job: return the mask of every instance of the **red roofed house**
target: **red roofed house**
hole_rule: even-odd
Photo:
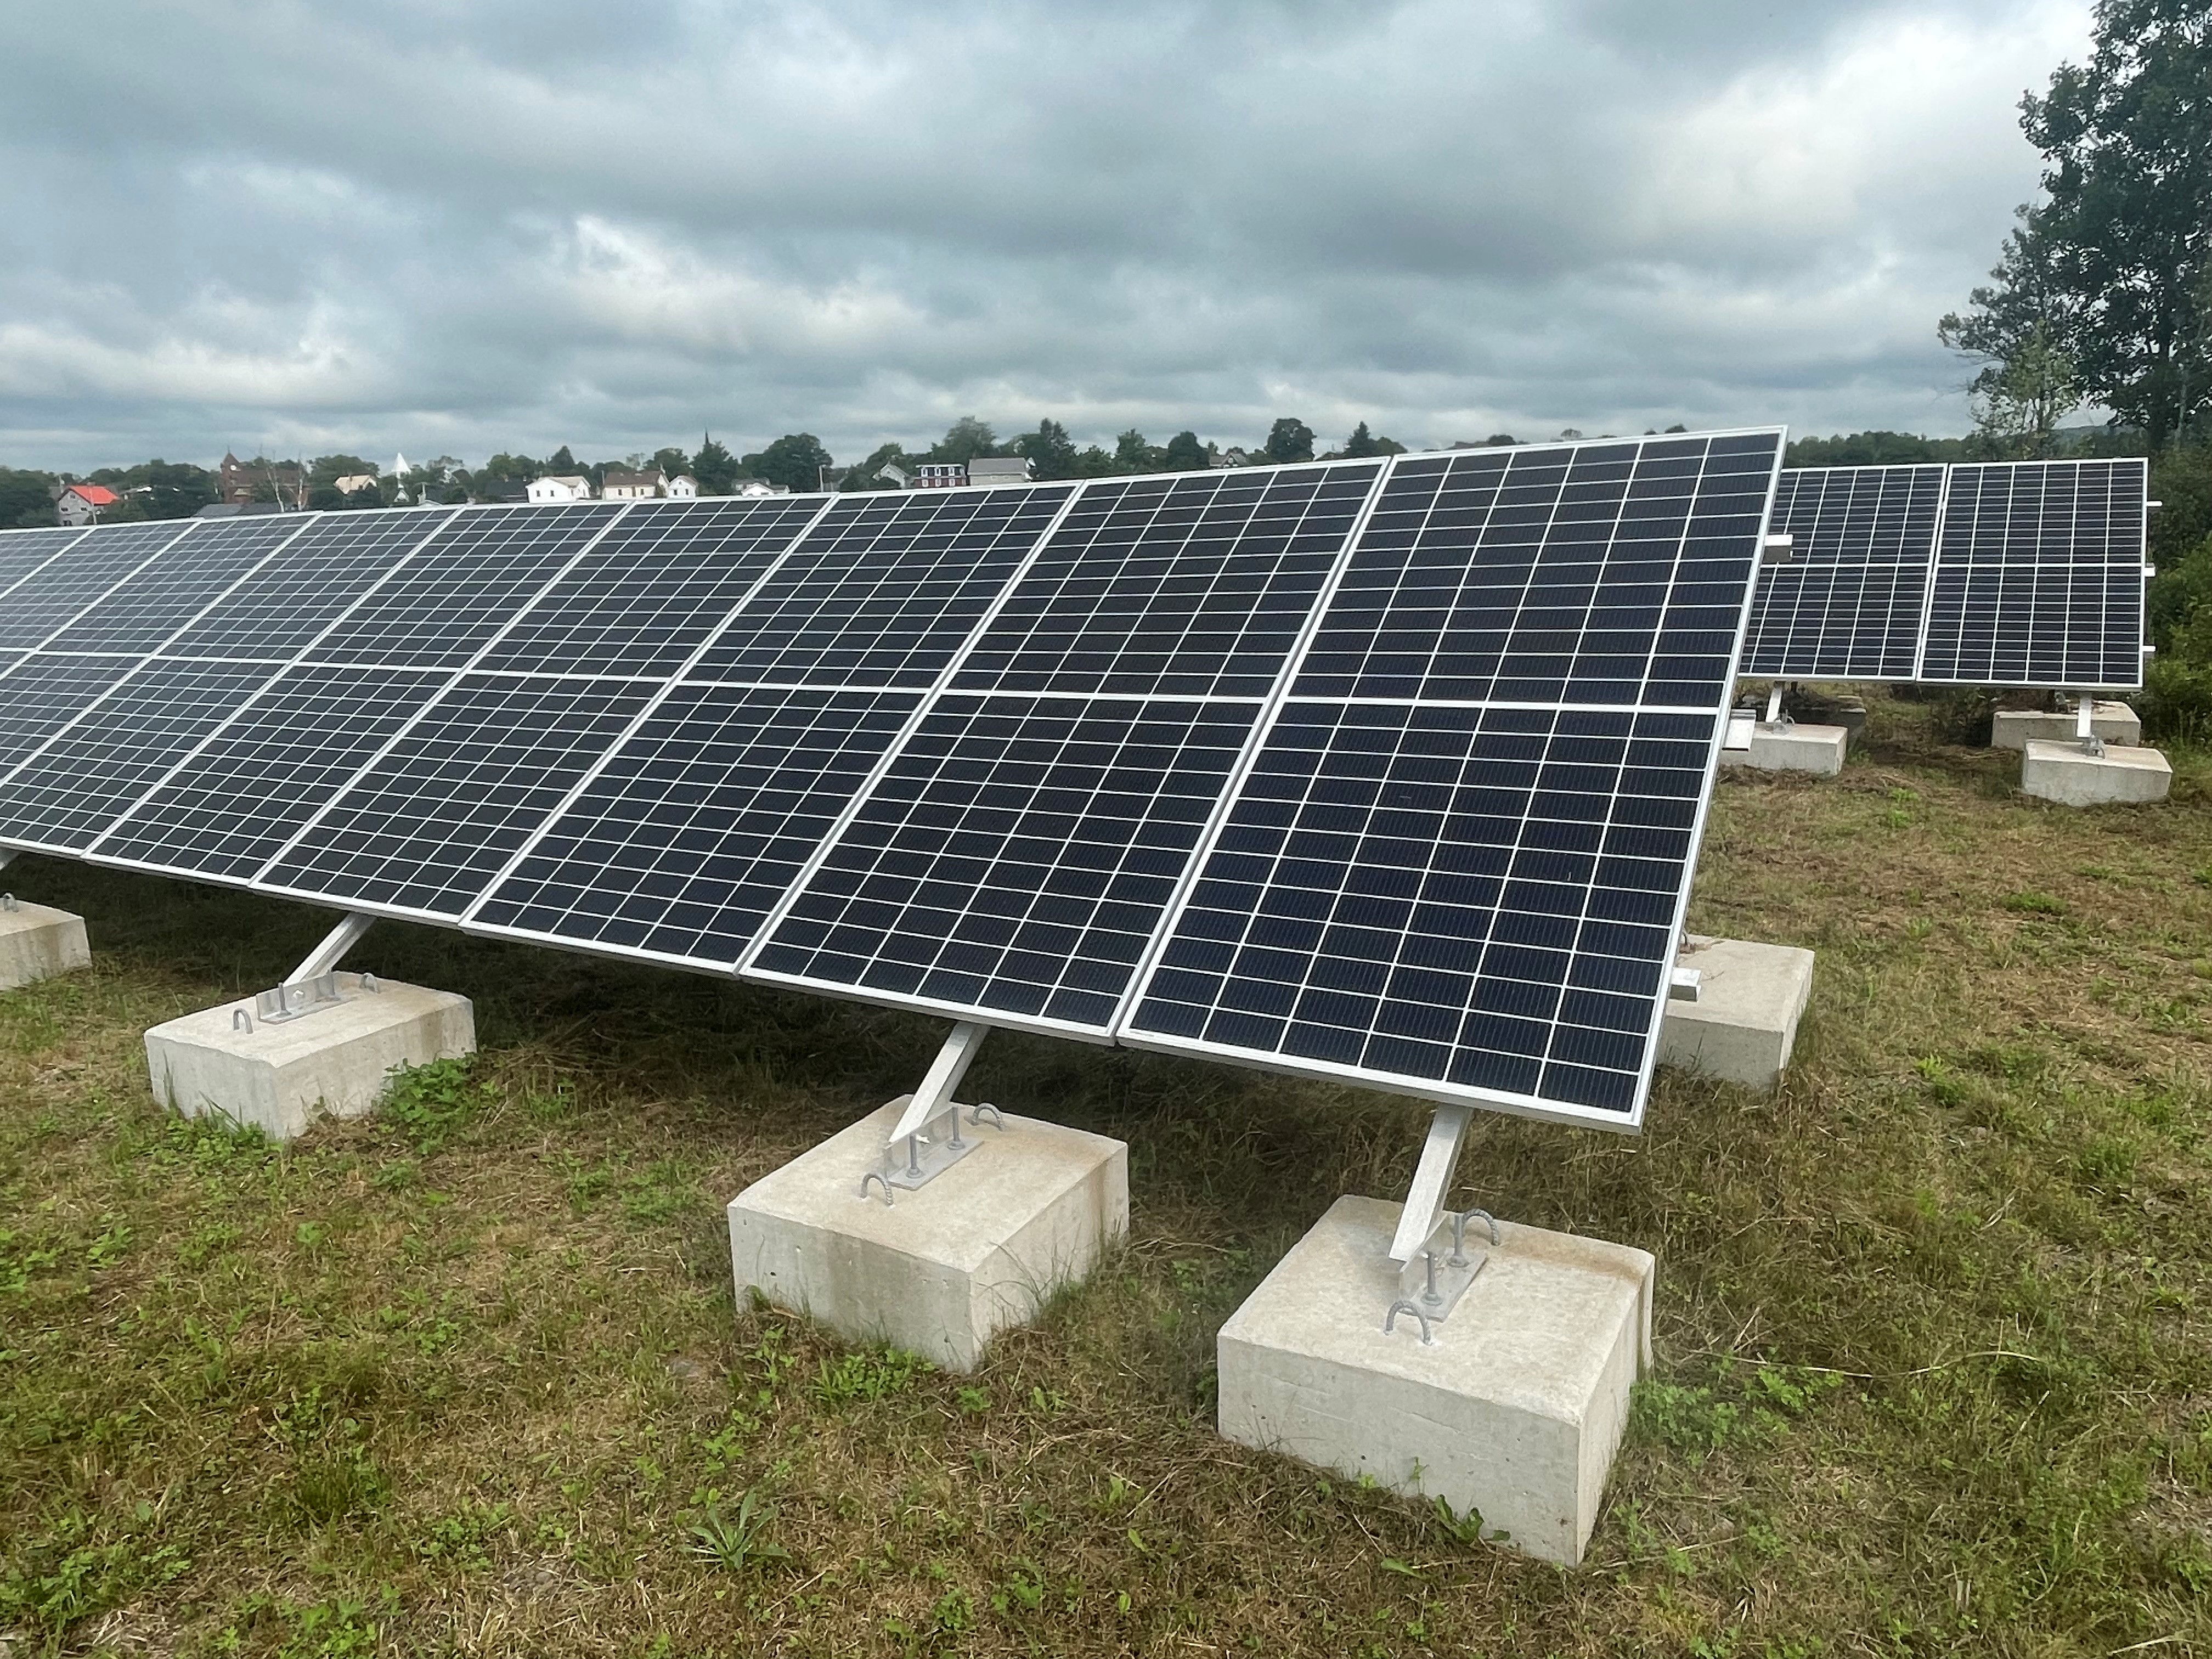
[[[101,512],[118,506],[120,498],[113,492],[100,485],[91,483],[75,483],[65,486],[58,496],[57,506],[60,523],[64,526],[76,527],[97,522]]]

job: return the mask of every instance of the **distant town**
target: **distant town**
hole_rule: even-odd
[[[387,465],[343,452],[306,459],[226,453],[214,467],[160,459],[76,476],[0,467],[0,528],[270,513],[472,503],[546,503],[770,495],[796,491],[915,489],[1152,472],[1176,472],[1394,454],[1408,447],[1359,423],[1338,446],[1325,448],[1310,426],[1296,417],[1277,418],[1260,444],[1222,447],[1187,430],[1158,445],[1134,428],[1120,434],[1112,447],[1076,445],[1060,423],[1047,418],[1036,429],[1002,441],[990,422],[965,416],[926,448],[886,442],[858,463],[841,467],[813,434],[787,434],[754,453],[737,453],[708,433],[691,452],[673,447],[585,464],[565,445],[544,458],[501,452],[473,468],[449,454],[419,462],[397,453]],[[1802,439],[1790,445],[1790,465],[1857,465],[1972,459],[1978,441],[1870,431],[1845,437]],[[2104,428],[2084,428],[2053,434],[2060,450],[2112,441]],[[1522,440],[1504,432],[1437,445],[1438,448],[1514,446]],[[1567,440],[1584,435],[1571,427],[1556,435]]]

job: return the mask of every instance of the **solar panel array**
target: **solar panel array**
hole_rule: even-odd
[[[1779,433],[1761,431],[953,491],[298,515],[0,535],[0,843],[1079,1038],[1188,1052],[1618,1127],[1638,1121],[1779,451]]]
[[[2142,684],[2148,467],[2142,459],[1800,469],[1782,473],[1770,529],[1794,537],[1793,557],[1761,572],[1742,666],[1744,673],[1786,679],[1881,679],[2065,690],[2133,689]]]

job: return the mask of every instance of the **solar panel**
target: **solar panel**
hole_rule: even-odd
[[[2142,679],[2148,463],[2141,459],[1960,465],[1952,469],[1917,678],[1922,682],[2087,690],[2140,688]]]
[[[750,967],[758,975],[959,1013],[973,1011],[1041,1028],[1074,1028],[1103,1037],[1261,712],[1257,702],[946,696],[936,702]]]
[[[706,653],[690,678],[738,683],[925,689],[934,682],[1072,495],[1066,485],[915,493],[882,492],[841,498]]]
[[[202,658],[289,659],[405,556],[453,519],[451,510],[410,508],[306,515],[305,528],[166,647],[165,654]],[[283,521],[300,525],[299,516],[284,515]]]
[[[181,538],[111,589],[46,642],[50,650],[143,655],[156,649],[283,543],[300,534],[306,523],[301,516],[270,514],[230,520],[204,526]]]
[[[38,647],[161,549],[191,530],[191,521],[164,521],[94,528],[22,578],[0,600],[0,648],[29,648]]]
[[[31,754],[137,665],[131,659],[33,655],[25,658],[0,681],[0,770],[10,769]]]
[[[406,723],[452,681],[447,671],[310,667],[285,670],[182,762],[160,786],[88,849],[90,857],[131,866],[245,883]]]
[[[958,690],[1197,696],[1265,695],[1271,688],[1381,471],[1377,462],[1105,481],[1087,489],[951,683]]]
[[[547,592],[479,664],[485,669],[661,675],[675,672],[823,509],[822,497],[776,498],[641,503]]]
[[[257,885],[368,908],[431,918],[456,919],[647,703],[652,686],[635,680],[468,674],[408,728],[260,874]]]
[[[393,576],[372,592],[313,646],[312,659],[321,662],[402,667],[461,667],[624,509],[619,505],[591,504],[554,507],[493,507],[465,512]]]
[[[1631,1127],[1638,1121],[1781,446],[1777,432],[1410,457],[1398,462],[1282,705],[1116,1035],[1121,1041],[1560,1119]]]
[[[532,847],[509,876],[464,919],[471,929],[600,945],[689,965],[731,968],[921,702],[918,693],[679,685]]]
[[[75,851],[88,845],[181,757],[265,683],[272,672],[266,665],[155,661],[119,682],[105,697],[90,706],[39,752],[0,780],[0,839],[21,846]]]
[[[1763,568],[1756,587],[1741,672],[1788,679],[1910,680],[1916,672],[1929,575],[1940,519],[1947,468],[1940,465],[1789,469],[1780,474],[1769,531],[1792,536],[1790,560]]]
[[[87,533],[82,527],[56,529],[37,529],[0,532],[0,597],[21,579],[32,574],[62,550]]]
[[[1281,672],[1382,472],[1378,463],[1364,463],[1261,471],[1243,477],[1122,480],[1085,490],[948,676],[949,687],[1049,682],[1071,695],[989,696],[942,690],[743,969],[749,976],[1104,1040],[1122,994]]]

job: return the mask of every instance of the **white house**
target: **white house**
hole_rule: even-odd
[[[635,471],[609,468],[603,476],[599,499],[606,501],[634,501],[659,498],[667,495],[669,480],[660,468]]]
[[[350,496],[362,489],[374,488],[378,483],[378,476],[373,473],[363,475],[346,475],[334,479],[334,486],[342,495]]]
[[[924,463],[917,468],[909,488],[922,489],[957,487],[968,483],[968,468],[962,464]]]
[[[582,476],[547,476],[531,482],[527,488],[527,500],[533,504],[561,504],[587,501],[592,498],[590,479]]]
[[[78,527],[98,522],[101,511],[118,506],[120,498],[105,487],[91,483],[73,483],[62,489],[57,499],[58,516],[62,526],[69,527]]]
[[[696,479],[687,474],[680,474],[666,481],[666,496],[677,500],[696,500],[699,495]]]
[[[970,460],[967,469],[968,482],[974,484],[1029,483],[1034,480],[1034,467],[1031,460],[1025,457],[997,458],[979,456]]]

